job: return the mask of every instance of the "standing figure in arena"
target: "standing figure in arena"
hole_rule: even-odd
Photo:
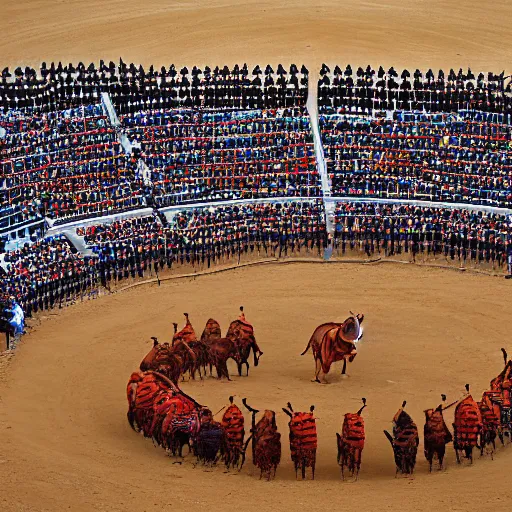
[[[410,416],[404,410],[407,401],[404,401],[401,408],[397,412],[393,418],[393,436],[385,430],[384,433],[390,442],[393,449],[396,467],[396,476],[399,472],[402,474],[412,474],[414,470],[416,462],[416,458],[419,442],[419,438],[417,426]]]
[[[434,459],[437,458],[440,471],[443,467],[443,462],[447,445],[453,438],[443,418],[443,411],[457,403],[458,402],[454,402],[447,406],[440,405],[435,409],[429,409],[425,410],[424,440],[424,453],[426,458],[429,463],[429,471],[431,472]],[[442,399],[444,403],[446,400],[446,395],[442,394]]]
[[[249,371],[249,365],[248,360],[251,350],[253,351],[254,361],[254,366],[258,366],[259,362],[259,359],[263,353],[259,347],[255,339],[253,326],[246,320],[243,306],[240,306],[240,313],[239,318],[231,323],[226,334],[226,339],[232,341],[236,348],[236,359],[239,376],[242,376],[242,364],[246,365],[247,376]]]
[[[362,397],[363,406],[355,413],[345,413],[341,435],[337,433],[338,454],[337,459],[341,469],[342,480],[345,480],[345,471],[348,470],[351,476],[357,480],[360,469],[365,440],[365,432],[364,419],[361,414],[366,405],[366,399]]]
[[[455,416],[453,425],[454,431],[454,438],[453,442],[456,455],[457,463],[461,464],[461,456],[467,459],[472,463],[473,459],[472,453],[474,447],[480,446],[482,442],[482,428],[483,426],[481,413],[477,403],[469,393],[469,384],[466,385],[467,396],[458,403],[455,410]]]
[[[346,373],[347,360],[351,363],[357,354],[356,346],[356,342],[361,339],[363,332],[361,325],[364,319],[364,315],[360,314],[354,315],[352,312],[352,316],[347,319],[342,323],[331,322],[323,324],[316,328],[306,348],[301,355],[306,354],[310,348],[312,349],[316,367],[314,382],[320,383],[319,374],[323,371],[324,377],[329,371],[333,362],[344,360],[342,375]]]
[[[312,472],[312,479],[314,480],[315,474],[317,443],[317,438],[316,421],[313,412],[315,407],[312,405],[309,412],[294,412],[289,401],[286,408],[282,411],[290,417],[289,426],[290,431],[289,436],[291,456],[295,468],[296,478],[300,467],[303,481],[306,477],[306,468],[311,466]]]

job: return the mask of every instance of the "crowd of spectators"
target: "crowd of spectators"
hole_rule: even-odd
[[[176,213],[170,225],[164,225],[158,217],[151,216],[114,222],[109,224],[78,228],[77,232],[95,252],[106,282],[144,276],[148,271],[154,273],[177,264],[209,267],[213,264],[252,255],[276,257],[324,250],[327,242],[323,205],[319,201],[305,202],[292,201],[281,203],[262,203],[200,208],[183,210]]]
[[[81,256],[74,248],[65,237],[55,237],[47,240],[41,240],[31,245],[27,244],[16,250],[8,252],[4,255],[2,270],[5,273],[0,281],[0,295],[16,301],[22,308],[27,317],[38,311],[58,307],[79,296],[83,297],[87,294],[95,293],[99,284],[97,262],[95,258]]]
[[[414,261],[419,254],[423,259],[441,257],[463,263],[489,264],[494,268],[502,268],[512,256],[512,216],[461,209],[454,209],[398,204],[390,204],[366,202],[337,202],[334,221],[335,229],[333,244],[337,255],[344,255],[351,250],[360,251],[370,257],[376,255],[391,256],[408,254]]]
[[[318,102],[321,110],[342,109],[348,112],[361,112],[401,110],[435,112],[454,112],[462,109],[489,112],[512,113],[512,101],[510,77],[506,77],[504,72],[499,74],[489,73],[480,73],[476,76],[469,68],[465,73],[461,68],[456,74],[452,68],[447,75],[441,69],[436,76],[431,69],[425,72],[416,69],[412,75],[406,68],[400,74],[392,67],[386,71],[381,65],[377,71],[368,65],[364,70],[361,66],[354,72],[349,64],[343,71],[338,65],[332,71],[324,64],[320,72],[321,77],[318,84]]]
[[[26,225],[35,239],[45,217],[57,223],[152,206],[154,215],[101,223],[76,230],[90,250],[84,257],[63,236],[38,241],[2,255],[0,295],[20,304],[28,316],[39,310],[55,307],[127,279],[142,278],[182,264],[202,268],[221,262],[254,257],[278,257],[301,254],[321,255],[331,246],[337,256],[353,251],[383,256],[438,258],[497,267],[512,266],[512,225],[508,217],[476,210],[375,203],[372,198],[425,200],[510,208],[512,204],[512,129],[511,86],[504,74],[442,73],[363,69],[322,67],[318,89],[319,125],[333,197],[349,197],[336,203],[333,237],[328,234],[307,104],[308,74],[306,67],[222,67],[149,69],[122,62],[87,66],[54,64],[2,72],[0,80],[0,235]],[[108,92],[121,122],[111,124],[100,103],[100,92]],[[158,208],[189,204],[167,221]],[[224,200],[252,200],[228,205],[212,204]],[[350,196],[367,199],[352,202]]]
[[[32,216],[42,215],[51,219],[88,213],[96,213],[136,207],[142,205],[142,197],[135,177],[136,163],[130,156],[125,155],[114,130],[108,123],[100,105],[89,105],[68,110],[40,114],[22,111],[8,111],[0,116],[0,124],[5,130],[5,135],[0,140],[0,208],[14,207]]]
[[[62,236],[36,242],[5,254],[2,267],[5,271],[0,287],[0,295],[17,300],[28,317],[40,310],[52,308],[93,295],[102,287],[108,289],[124,280],[148,277],[182,265],[200,269],[221,263],[238,262],[252,258],[299,256],[322,256],[326,248],[332,247],[335,256],[355,255],[408,258],[415,261],[419,257],[424,260],[443,258],[462,264],[483,265],[498,270],[512,264],[512,218],[497,214],[461,209],[367,202],[337,202],[334,217],[334,234],[332,238],[327,235],[324,206],[320,200],[288,201],[280,203],[243,203],[226,206],[192,208],[176,211],[169,224],[157,215],[120,220],[109,223],[77,228],[77,234],[93,252],[84,257]]]
[[[319,197],[321,193],[308,114],[304,107],[296,107],[277,110],[203,111],[185,109],[146,111],[122,116],[121,122],[125,132],[135,144],[143,160],[151,171],[152,190],[146,192],[153,197],[155,205],[160,207],[191,202],[295,196],[310,197]]]
[[[347,114],[332,114],[320,116],[320,126],[329,175],[332,181],[332,191],[334,196],[361,196],[370,197],[419,199],[448,202],[461,202],[491,206],[510,207],[512,203],[512,151],[511,126],[506,115],[462,110],[454,114],[444,113],[431,114],[396,111],[388,116]]]
[[[42,64],[39,70],[28,67],[15,69],[13,73],[7,68],[2,71],[0,85],[0,109],[13,110],[32,108],[42,112],[51,112],[98,102],[101,92],[109,93],[115,106],[121,114],[147,109],[187,107],[223,109],[249,109],[282,108],[305,104],[308,90],[308,70],[303,65],[300,69],[293,63],[287,71],[281,64],[275,70],[268,64],[263,71],[259,65],[250,70],[246,64],[241,67],[236,65],[231,69],[227,66],[201,69],[195,66],[190,71],[185,67],[178,71],[173,64],[167,68],[163,66],[158,70],[151,66],[147,69],[140,65],[127,64],[120,60],[118,64],[100,61],[99,65],[92,63],[86,66],[81,62],[77,65],[60,63]]]

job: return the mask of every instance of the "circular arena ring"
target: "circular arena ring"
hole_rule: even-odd
[[[507,483],[508,447],[498,449],[494,459],[477,457],[472,468],[457,467],[452,446],[448,445],[445,471],[429,475],[421,444],[414,479],[396,480],[392,450],[381,430],[391,428],[391,418],[404,399],[417,426],[423,425],[424,409],[437,406],[444,392],[450,401],[460,398],[468,381],[476,393],[487,388],[490,378],[502,369],[500,347],[506,342],[509,327],[502,321],[509,311],[507,282],[482,276],[406,266],[292,263],[267,265],[144,286],[68,308],[42,322],[36,330],[28,335],[2,378],[1,419],[4,486],[30,502],[29,489],[38,481],[37,507],[46,508],[57,502],[63,507],[79,500],[84,506],[145,507],[150,496],[151,506],[178,501],[183,508],[199,504],[220,507],[227,499],[241,499],[249,509],[279,503],[297,505],[306,499],[327,505],[341,494],[347,507],[362,502],[373,507],[397,493],[420,509],[424,501],[440,507],[443,493],[463,493],[467,500],[476,499],[481,491],[470,482],[489,478],[498,485]],[[280,411],[290,401],[297,410],[306,410],[314,403],[318,434],[316,481],[296,482],[286,437],[288,416],[277,411],[277,426],[283,437],[282,461],[275,480],[265,485],[258,480],[259,471],[250,464],[250,454],[242,471],[224,474],[222,466],[207,471],[190,456],[180,464],[131,430],[126,420],[125,381],[151,346],[150,335],[166,341],[172,337],[172,321],[179,321],[185,308],[198,331],[212,315],[225,331],[242,301],[264,354],[258,367],[251,369],[250,377],[237,377],[235,366],[230,366],[233,382],[213,378],[183,382],[182,389],[215,412],[227,405],[230,394],[240,406],[244,396],[254,408]],[[299,357],[319,319],[337,318],[350,308],[365,312],[365,335],[358,348],[359,356],[349,367],[349,377],[341,379],[338,366],[329,375],[330,385],[312,384],[313,358]],[[366,444],[358,484],[342,484],[336,458],[336,432],[340,431],[343,414],[359,409],[361,395],[367,398],[368,406],[365,410]],[[444,415],[451,426],[451,410]],[[57,497],[53,492],[56,484],[61,490]]]
[[[0,115],[2,316],[0,330],[10,335],[23,330],[23,318],[8,319],[15,310],[26,316],[28,327],[20,347],[0,358],[0,457],[2,500],[28,509],[145,510],[240,507],[247,510],[286,507],[418,510],[497,507],[510,495],[507,470],[512,450],[508,436],[493,452],[474,450],[472,467],[455,462],[474,443],[479,414],[470,398],[443,414],[455,441],[448,445],[443,470],[430,474],[421,427],[446,394],[447,403],[458,402],[470,388],[476,398],[503,369],[501,349],[508,343],[509,282],[501,278],[512,275],[512,149],[512,99],[510,78],[503,73],[444,72],[325,65],[315,74],[302,65],[144,68],[120,61],[88,65],[51,64],[2,72]],[[242,400],[265,415],[281,435],[282,453],[275,480],[261,483],[250,452],[241,471],[218,465],[202,465],[190,454],[181,459],[135,434],[126,420],[126,382],[156,340],[170,343],[185,310],[199,336],[210,317],[219,321],[223,335],[243,304],[263,356],[245,377],[230,360],[226,378],[176,379],[189,405],[204,404],[220,418],[231,397],[244,413],[247,440],[252,419]],[[351,311],[364,314],[364,334],[344,376],[339,363],[332,366],[326,386],[310,382],[317,376],[311,352],[301,356],[315,328],[323,322],[344,320]],[[289,422],[295,421],[290,403],[296,411],[314,411],[318,440],[314,481],[298,481],[287,436]],[[363,396],[367,406],[362,413],[366,437],[358,483],[342,482],[337,457],[344,455],[339,433],[344,422],[357,433],[357,418],[344,416],[360,409]],[[397,454],[384,434],[398,424],[416,449],[417,426],[420,438],[414,477],[395,479]],[[488,393],[490,413],[495,395]]]

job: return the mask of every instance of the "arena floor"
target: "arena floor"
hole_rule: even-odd
[[[334,506],[362,510],[493,510],[511,496],[509,477],[512,446],[499,449],[494,461],[478,458],[472,467],[456,467],[452,446],[448,448],[447,470],[430,475],[420,447],[415,477],[395,479],[392,450],[382,433],[405,398],[409,412],[422,428],[424,409],[437,405],[443,392],[453,401],[461,396],[467,381],[477,396],[502,368],[500,347],[509,343],[508,317],[512,305],[508,280],[398,264],[364,265],[310,263],[265,265],[154,285],[148,285],[80,304],[51,315],[27,336],[3,374],[0,382],[1,482],[1,510],[160,510],[167,505],[177,511],[204,506],[214,510],[243,506],[243,510],[286,510],[307,506],[316,511]],[[283,458],[274,482],[261,481],[249,458],[241,474],[225,474],[220,467],[208,472],[189,461],[177,466],[163,451],[132,431],[126,420],[126,381],[151,346],[150,335],[169,340],[173,321],[182,322],[182,313],[187,310],[199,334],[209,316],[218,319],[224,331],[242,303],[253,326],[264,355],[249,377],[220,382],[213,378],[183,384],[184,390],[215,411],[227,403],[229,394],[248,398],[254,407],[279,411],[289,400],[298,410],[316,405],[319,443],[316,481],[297,482],[289,457],[287,418],[281,411],[276,415],[283,438]],[[342,379],[337,366],[328,385],[312,384],[313,362],[311,354],[299,356],[315,326],[327,320],[343,320],[350,310],[365,313],[365,334],[348,378]],[[358,410],[363,395],[369,400],[365,414],[367,439],[359,483],[342,483],[336,460],[336,431],[340,429],[343,413]]]
[[[121,55],[126,62],[141,62],[148,65],[220,65],[246,62],[250,64],[304,62],[313,70],[322,63],[382,66],[456,69],[470,65],[473,70],[511,71],[512,35],[510,28],[512,3],[507,0],[496,0],[491,3],[479,0],[456,1],[452,0],[394,0],[378,1],[346,0],[288,0],[282,3],[271,0],[98,0],[0,0],[1,15],[0,65],[39,65],[41,61],[117,60]]]
[[[295,264],[257,267],[138,288],[49,314],[25,339],[9,362],[0,359],[0,507],[1,511],[82,510],[202,510],[327,510],[334,507],[364,511],[495,510],[512,498],[509,478],[512,446],[500,450],[494,461],[477,459],[473,467],[456,467],[450,445],[446,471],[429,474],[420,448],[415,478],[395,479],[392,450],[382,432],[404,399],[421,430],[424,409],[438,404],[441,392],[454,401],[468,381],[477,396],[503,367],[499,347],[509,344],[510,285],[503,279],[388,263],[376,266]],[[322,63],[444,69],[472,66],[472,70],[512,71],[511,2],[391,0],[385,2],[350,0],[229,1],[105,0],[0,0],[0,66],[39,65],[41,61],[118,60],[176,66],[305,62],[312,71]],[[319,436],[317,481],[296,482],[287,447],[287,416],[277,414],[285,449],[275,482],[261,482],[249,459],[241,474],[224,474],[221,467],[209,472],[190,464],[178,465],[129,428],[126,419],[126,381],[150,347],[149,336],[169,339],[173,321],[182,322],[182,313],[187,310],[198,333],[211,315],[225,328],[243,303],[265,355],[248,378],[235,378],[231,384],[213,379],[183,384],[186,391],[216,411],[226,404],[229,395],[246,396],[255,407],[279,410],[289,401],[298,409],[316,405]],[[339,368],[330,375],[331,385],[311,384],[313,356],[299,357],[315,325],[330,320],[343,320],[350,310],[366,313],[365,336],[346,380],[339,377]],[[358,410],[362,395],[369,399],[366,411],[367,440],[359,483],[340,483],[335,436],[345,412]]]

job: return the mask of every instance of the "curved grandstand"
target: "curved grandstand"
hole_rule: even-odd
[[[192,468],[177,468],[135,439],[124,423],[126,378],[148,348],[149,336],[169,338],[172,315],[185,303],[198,330],[212,314],[219,317],[223,333],[240,304],[244,304],[265,354],[254,378],[237,380],[237,392],[278,410],[289,400],[306,408],[304,388],[319,412],[319,466],[319,490],[327,507],[340,497],[332,483],[340,477],[333,452],[340,411],[357,410],[361,395],[368,399],[368,448],[364,458],[361,487],[372,510],[389,499],[388,484],[416,508],[424,508],[432,494],[426,478],[405,489],[393,481],[392,453],[381,432],[404,399],[416,420],[441,391],[456,399],[467,380],[479,390],[501,369],[498,349],[508,330],[500,321],[509,313],[507,282],[428,269],[343,266],[336,263],[390,261],[456,268],[500,276],[512,273],[512,92],[509,76],[463,70],[441,71],[323,65],[317,74],[303,66],[146,67],[120,62],[89,64],[52,64],[3,70],[0,88],[0,247],[2,326],[16,303],[37,328],[27,335],[34,343],[10,369],[15,386],[5,388],[5,404],[28,404],[9,418],[7,457],[12,470],[6,477],[7,485],[28,492],[21,478],[33,452],[38,454],[33,465],[47,476],[39,482],[43,506],[25,495],[24,502],[51,510],[55,482],[65,487],[58,506],[71,506],[78,495],[83,509],[100,507],[116,509],[174,506],[225,506],[244,485],[249,508],[303,505],[291,483],[291,464],[284,462],[282,481],[268,496],[251,486],[254,469],[233,478],[218,474],[192,478]],[[297,357],[320,318],[339,318],[340,309],[365,312],[371,338],[357,361],[359,377],[345,380],[333,375],[334,387],[310,385],[311,363]],[[224,382],[186,382],[197,399],[217,410],[233,391]],[[452,489],[474,500],[478,490],[469,474],[454,470],[454,456],[447,456]],[[239,268],[238,273],[213,275],[201,282],[173,280],[228,268]],[[302,491],[310,503],[317,503],[316,481]],[[497,478],[507,470],[503,456],[489,473]],[[282,260],[297,264],[280,269],[281,281],[271,264]],[[445,489],[442,473],[434,481],[435,490]],[[355,494],[344,497],[348,506],[359,506]],[[39,418],[40,429],[32,429],[32,414]],[[108,299],[88,301],[100,294],[113,295]],[[134,287],[145,282],[158,283],[158,287]],[[329,266],[311,266],[311,262],[334,262]],[[51,313],[75,303],[53,319]],[[276,418],[282,432],[287,418]],[[481,363],[494,370],[481,372]]]
[[[3,294],[6,300],[16,300],[28,316],[134,279],[185,264],[201,269],[226,260],[304,255],[328,258],[350,255],[427,261],[445,258],[463,266],[506,271],[507,258],[512,258],[512,241],[509,217],[512,198],[511,167],[511,86],[505,74],[458,72],[383,69],[322,66],[317,82],[304,66],[238,66],[146,69],[120,63],[42,65],[38,71],[29,67],[3,70],[0,92],[0,158],[1,178]]]

